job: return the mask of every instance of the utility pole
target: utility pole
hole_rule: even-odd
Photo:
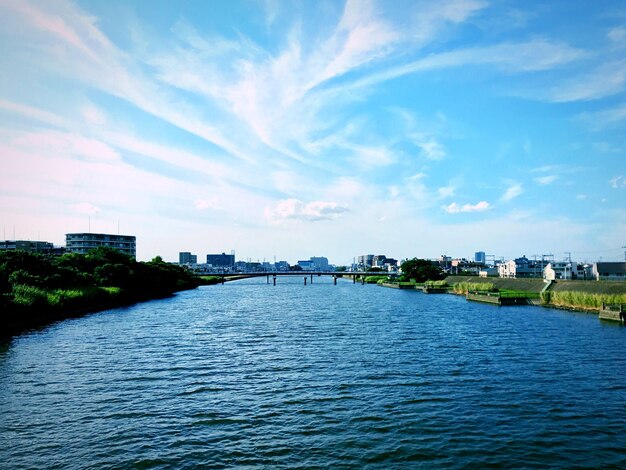
[[[572,262],[571,257],[571,252],[564,252],[564,253],[569,256],[567,256],[566,260],[570,263]]]
[[[626,260],[626,246],[623,246],[620,248],[625,249],[624,256],[625,262]]]

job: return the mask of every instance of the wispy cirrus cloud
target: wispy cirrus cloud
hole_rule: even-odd
[[[547,175],[543,176],[534,178],[535,182],[541,185],[548,185],[552,183],[558,179],[558,175]]]
[[[486,211],[492,208],[491,204],[486,201],[481,201],[475,204],[471,204],[467,203],[462,205],[454,202],[446,206],[441,206],[447,213],[454,214],[461,213],[482,212]]]
[[[610,186],[615,189],[626,188],[626,177],[625,179],[622,175],[614,177],[610,180],[609,181]]]
[[[501,201],[507,202],[512,200],[517,197],[523,193],[523,188],[521,183],[514,183],[509,186],[501,197]]]

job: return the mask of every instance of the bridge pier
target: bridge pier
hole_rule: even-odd
[[[304,284],[306,287],[307,283],[307,279],[305,275],[304,280]]]
[[[267,284],[269,284],[269,275],[267,275]]]
[[[274,287],[276,285],[276,281],[277,277],[275,274],[273,277],[273,283]]]
[[[310,281],[312,285],[313,282],[313,274],[310,275]]]
[[[337,285],[337,276],[333,276],[334,285]]]

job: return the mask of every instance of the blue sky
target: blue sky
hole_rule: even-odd
[[[349,263],[357,255],[369,253],[400,257],[472,256],[476,250],[506,258],[547,254],[585,261],[623,259],[626,237],[626,1],[564,1],[528,2],[468,0],[448,1],[191,1],[185,2],[0,0],[0,156],[2,160],[0,212],[5,238],[42,239],[64,244],[64,233],[79,231],[120,232],[136,235],[140,260],[158,255],[176,261],[178,251],[192,251],[202,259],[208,253],[236,250],[238,259],[295,261],[324,255],[337,264]]]

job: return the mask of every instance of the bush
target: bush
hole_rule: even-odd
[[[556,306],[587,309],[600,309],[603,303],[608,304],[615,304],[626,303],[626,294],[605,294],[571,291],[553,291],[548,293],[549,295],[543,297],[544,301]]]
[[[13,298],[13,303],[31,309],[43,309],[49,306],[48,296],[45,290],[38,287],[25,285],[14,285],[12,290]]]
[[[434,280],[429,280],[424,283],[424,287],[431,288],[448,288],[449,286],[446,280],[440,280],[432,281]]]
[[[461,282],[453,284],[452,288],[454,293],[464,295],[470,291],[489,292],[494,292],[498,291],[498,290],[493,283],[466,282]]]

